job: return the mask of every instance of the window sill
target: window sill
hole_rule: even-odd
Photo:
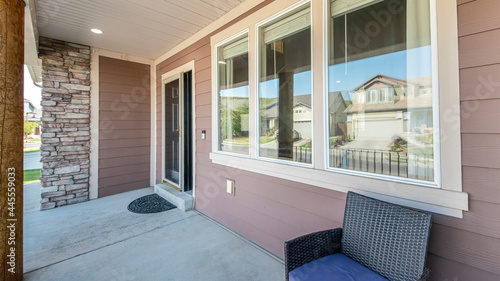
[[[463,217],[463,211],[468,211],[468,194],[463,192],[441,189],[397,181],[392,181],[371,177],[364,177],[327,170],[315,169],[311,167],[303,167],[248,158],[237,157],[219,153],[211,153],[210,156],[212,163],[261,174],[320,187],[341,192],[353,191],[393,203],[445,215],[461,218]]]

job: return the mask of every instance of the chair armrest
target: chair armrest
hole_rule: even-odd
[[[336,229],[326,230],[305,235],[286,242],[284,243],[285,257],[285,268],[286,280],[289,281],[289,272],[305,264],[318,259],[335,253],[339,253],[341,249],[341,241],[342,231],[341,227]]]

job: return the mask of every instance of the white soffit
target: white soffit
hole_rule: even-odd
[[[24,62],[28,67],[29,72],[31,77],[33,81],[38,83],[42,82],[42,71],[41,62],[38,58],[37,48],[38,42],[38,31],[36,28],[36,24],[33,24],[32,18],[35,14],[36,10],[32,8],[34,5],[34,0],[25,0],[26,5],[25,10],[25,35]]]
[[[87,45],[151,59],[156,59],[239,5],[243,0],[114,0],[36,0],[36,23],[38,27],[40,36]],[[90,31],[91,27],[103,30],[103,34],[95,34]]]

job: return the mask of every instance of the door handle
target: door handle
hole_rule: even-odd
[[[174,131],[177,131],[179,133],[179,137],[182,137],[182,133],[181,126],[179,126],[179,128]]]

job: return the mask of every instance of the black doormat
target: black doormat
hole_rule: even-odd
[[[176,206],[172,204],[160,196],[156,194],[151,194],[139,198],[131,202],[128,206],[128,210],[135,213],[145,214],[152,213],[156,213],[165,211],[176,208]]]

